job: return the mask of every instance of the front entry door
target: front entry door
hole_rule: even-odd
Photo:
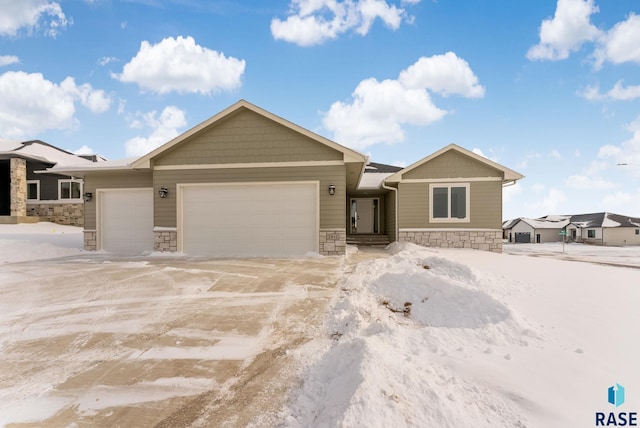
[[[371,234],[378,233],[378,198],[353,198],[351,205],[351,233],[356,234]]]

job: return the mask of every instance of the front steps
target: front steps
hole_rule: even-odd
[[[353,235],[347,235],[346,241],[348,245],[364,246],[377,247],[386,247],[390,243],[390,239],[387,235],[377,234],[355,234]]]

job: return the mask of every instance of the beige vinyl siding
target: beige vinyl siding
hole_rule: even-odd
[[[391,242],[392,242],[397,240],[396,231],[395,199],[395,194],[393,191],[389,191],[385,196],[384,200],[385,200],[384,210],[385,220],[385,233],[389,238]]]
[[[466,223],[459,222],[429,223],[429,183],[399,183],[399,228],[450,228],[495,229],[501,229],[502,207],[502,189],[500,181],[470,181],[470,222]]]
[[[121,172],[115,171],[107,172],[95,172],[86,174],[84,180],[84,192],[89,192],[93,194],[92,201],[84,203],[85,230],[96,230],[96,189],[133,188],[150,188],[153,183],[152,175],[151,171],[126,171]]]
[[[346,190],[344,166],[320,166],[300,168],[293,167],[273,168],[239,168],[211,170],[155,170],[153,184],[155,194],[163,186],[167,187],[169,192],[167,198],[161,199],[155,198],[154,213],[155,227],[177,227],[177,199],[176,184],[203,183],[263,182],[310,181],[319,181],[320,211],[320,229],[344,228]],[[336,187],[335,195],[329,195],[327,187],[333,183]],[[290,204],[296,204],[294,199]]]
[[[433,179],[456,178],[487,177],[502,177],[502,172],[456,151],[448,151],[418,167],[403,174],[402,179]]]
[[[242,110],[206,128],[154,159],[154,165],[179,165],[272,162],[318,161],[343,160],[342,153],[249,110]]]
[[[614,227],[610,228],[603,228],[602,230],[603,244],[613,246],[640,245],[640,234],[636,235],[635,233],[636,229],[640,231],[640,227]]]

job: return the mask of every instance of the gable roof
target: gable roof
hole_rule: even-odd
[[[102,161],[102,157],[96,157],[95,161],[79,155],[74,154],[47,143],[40,140],[23,141],[23,142],[18,141],[0,140],[0,156],[5,158],[18,157],[31,161],[41,163],[50,167],[54,165],[59,166],[85,167],[91,165],[98,161]]]
[[[222,120],[242,109],[246,109],[260,115],[318,142],[343,153],[345,163],[367,163],[367,156],[358,152],[336,143],[326,138],[312,132],[300,126],[286,120],[244,100],[241,100],[201,123],[188,130],[170,141],[138,159],[131,164],[131,168],[150,168],[152,159],[179,144],[195,134],[199,132],[213,124]]]
[[[571,224],[581,228],[613,227],[633,227],[637,228],[640,227],[640,218],[635,218],[607,212],[601,212],[599,213],[592,213],[576,215],[571,216]]]
[[[386,182],[398,182],[402,181],[402,175],[412,170],[421,166],[446,152],[453,150],[458,152],[499,171],[503,172],[504,175],[503,182],[513,181],[514,182],[524,177],[523,175],[517,172],[466,149],[463,148],[455,144],[449,144],[449,145],[441,149],[413,164],[399,171],[387,178]]]

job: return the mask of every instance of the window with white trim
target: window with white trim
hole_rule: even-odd
[[[74,179],[62,179],[58,181],[59,185],[59,200],[81,200],[82,194],[82,181]]]
[[[588,238],[596,238],[596,231],[592,229],[590,229],[586,232],[588,232]]]
[[[39,200],[40,198],[40,191],[39,187],[40,181],[38,180],[27,180],[27,200]]]
[[[470,200],[469,183],[463,183],[448,184],[442,183],[434,183],[429,185],[430,199],[429,197],[430,204],[429,211],[430,222],[470,222]]]

